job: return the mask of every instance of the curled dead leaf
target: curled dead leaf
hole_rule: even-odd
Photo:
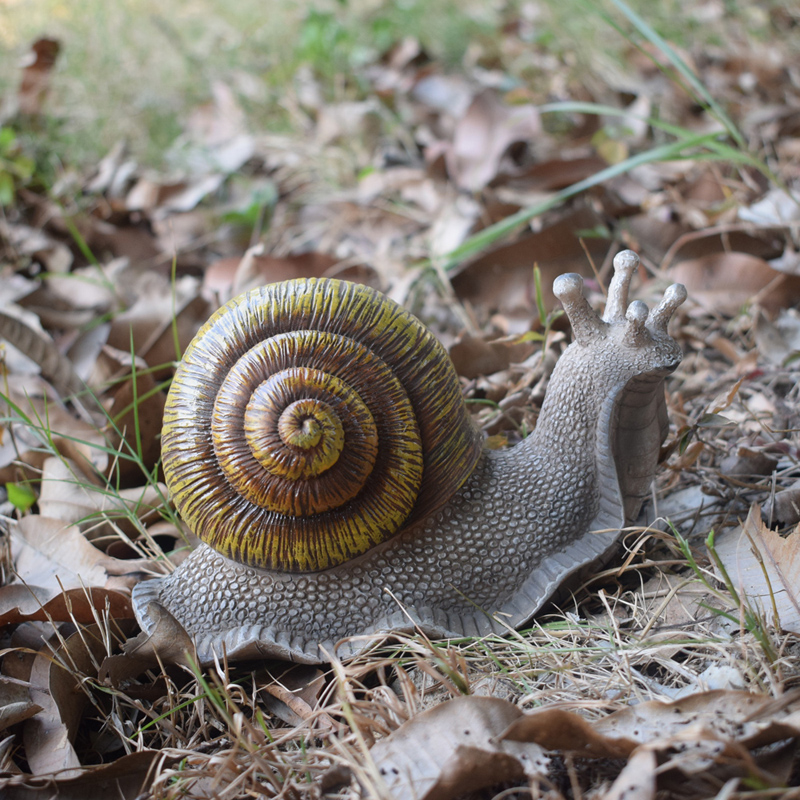
[[[751,507],[747,518],[741,527],[720,535],[715,542],[715,551],[737,589],[747,602],[753,604],[770,619],[777,614],[776,623],[784,630],[800,634],[800,530],[800,526],[785,538],[762,523],[760,506],[754,503]]]
[[[772,315],[800,300],[800,278],[779,273],[772,269],[764,259],[746,253],[736,252],[720,252],[679,262],[670,271],[671,279],[685,285],[690,297],[710,310],[732,316],[736,315],[747,303],[756,302]]]
[[[43,37],[34,42],[25,66],[17,95],[18,109],[20,114],[32,116],[40,114],[50,86],[50,80],[51,74],[61,48],[60,40]]]
[[[502,158],[513,143],[533,140],[542,130],[537,110],[531,105],[519,105],[513,106],[504,104],[493,90],[485,90],[475,97],[464,115],[456,125],[452,142],[445,155],[449,174],[460,187],[469,191],[478,191],[495,178],[498,172]]]
[[[62,800],[107,800],[112,797],[121,800],[134,800],[147,795],[152,785],[155,774],[160,768],[174,763],[178,757],[167,756],[161,750],[143,750],[123,756],[112,763],[82,770],[73,777],[61,776],[48,776],[40,778],[23,775],[6,779],[3,788],[3,800],[49,800],[55,796]]]
[[[537,745],[501,740],[500,735],[515,720],[522,716],[521,710],[508,701],[487,697],[470,696],[455,699],[436,706],[406,722],[387,738],[376,743],[369,751],[378,773],[372,778],[383,783],[394,800],[445,800],[504,781],[525,778],[532,780],[545,774],[550,760]]]
[[[133,539],[138,533],[137,520],[142,523],[153,522],[158,518],[158,511],[163,505],[168,494],[165,484],[153,484],[115,491],[100,483],[94,475],[81,472],[74,463],[67,459],[53,457],[45,460],[42,470],[41,485],[38,503],[40,514],[70,524],[78,524],[93,542],[107,536],[113,536],[119,530]]]
[[[41,711],[42,708],[31,699],[29,687],[23,683],[14,681],[4,677],[0,677],[0,731],[25,720]]]
[[[128,560],[111,558],[88,541],[76,526],[66,525],[60,520],[37,515],[29,515],[11,525],[12,549],[17,577],[25,583],[57,591],[73,588],[104,587],[110,578],[125,575],[137,575],[154,569],[154,565],[149,559],[134,559]]]
[[[123,654],[110,656],[105,659],[100,669],[100,680],[108,680],[115,686],[139,675],[147,669],[158,667],[163,664],[179,664],[190,668],[198,663],[193,642],[182,626],[168,611],[158,604],[152,603],[147,610],[148,616],[156,622],[150,634],[143,632],[123,644]]]
[[[503,735],[504,739],[533,742],[548,750],[572,752],[581,756],[595,758],[625,758],[634,750],[638,743],[636,739],[622,733],[613,736],[598,730],[595,724],[576,714],[559,708],[545,708],[524,715],[513,721]]]
[[[800,691],[777,698],[735,690],[712,690],[687,696],[671,702],[649,701],[625,708],[591,722],[576,714],[557,708],[544,709],[521,716],[510,725],[503,738],[518,741],[534,741],[548,750],[556,749],[594,758],[626,758],[640,745],[662,742],[665,749],[679,740],[699,742],[706,738],[714,742],[735,742],[750,750],[800,733]]]
[[[59,394],[65,397],[79,394],[85,390],[85,386],[77,374],[70,360],[62,354],[48,336],[33,329],[20,317],[5,311],[0,311],[0,336],[38,364],[42,372],[42,376],[50,382]]]
[[[97,588],[75,588],[62,591],[26,584],[16,583],[0,587],[0,626],[30,621],[68,621],[87,624],[95,621],[99,615],[107,613],[110,617],[118,620],[134,618],[129,595],[113,589]]]
[[[86,676],[97,677],[97,667],[106,651],[98,626],[92,625],[78,631],[56,646],[52,652],[46,647],[35,657],[30,679],[32,700],[43,709],[26,722],[23,731],[27,761],[33,774],[59,773],[64,778],[78,774],[75,770],[81,766],[80,760],[72,745],[88,701],[88,695],[82,688],[82,679]]]
[[[320,694],[325,685],[325,675],[319,668],[307,665],[293,665],[279,674],[271,675],[263,688],[265,705],[269,711],[290,726],[296,726],[310,721],[316,713],[319,705]],[[334,725],[326,715],[327,727]]]
[[[12,551],[17,582],[0,587],[0,620],[5,624],[27,620],[71,620],[79,622],[93,622],[107,607],[115,618],[131,618],[132,611],[127,590],[141,578],[143,572],[153,572],[154,564],[146,559],[118,559],[108,556],[89,542],[76,526],[65,525],[62,521],[38,515],[29,515],[11,525]]]

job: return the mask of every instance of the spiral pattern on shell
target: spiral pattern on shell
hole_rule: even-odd
[[[472,471],[482,449],[482,438],[466,412],[455,370],[439,341],[414,317],[388,298],[367,287],[336,280],[301,279],[262,287],[233,300],[216,312],[189,346],[175,376],[165,408],[162,444],[165,476],[177,508],[196,534],[220,553],[248,566],[295,572],[324,570],[356,557],[447,502]]]

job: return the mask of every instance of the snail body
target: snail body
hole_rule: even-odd
[[[439,342],[412,316],[374,290],[337,281],[303,280],[263,287],[224,306],[197,335],[177,372],[166,407],[163,440],[165,475],[179,512],[204,542],[171,575],[139,584],[134,590],[134,611],[146,633],[155,627],[158,606],[170,612],[193,637],[202,663],[226,653],[229,658],[267,656],[312,663],[356,654],[381,632],[420,629],[435,637],[482,635],[525,624],[570,574],[605,556],[647,496],[667,427],[663,380],[681,361],[680,347],[667,335],[668,320],[686,296],[682,286],[669,287],[661,304],[650,312],[642,302],[627,303],[628,286],[639,259],[628,250],[617,256],[604,319],[587,304],[578,275],[562,275],[553,286],[572,323],[575,339],[555,367],[535,431],[520,444],[506,451],[485,451],[462,401],[457,376]]]

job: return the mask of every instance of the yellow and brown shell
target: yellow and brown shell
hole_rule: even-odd
[[[481,454],[482,439],[465,410],[456,373],[442,345],[413,315],[369,287],[336,280],[303,279],[260,287],[218,309],[189,345],[173,382],[164,413],[163,456],[165,476],[176,506],[194,533],[220,553],[246,565],[290,572],[319,571],[344,563],[395,535],[401,528],[441,507],[466,480]]]

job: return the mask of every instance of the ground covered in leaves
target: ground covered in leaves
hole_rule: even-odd
[[[184,114],[160,166],[146,159],[141,139],[116,143],[96,162],[52,156],[64,130],[77,136],[93,105],[68,105],[71,40],[41,34],[23,68],[7,78],[0,133],[0,348],[3,360],[0,435],[0,793],[4,797],[337,797],[756,798],[800,796],[800,388],[800,240],[800,17],[789,3],[676,3],[667,41],[621,0],[560,4],[593,20],[591,37],[566,41],[554,34],[554,7],[531,1],[458,12],[461,48],[441,48],[424,36],[424,12],[409,4],[419,32],[406,36],[378,6],[363,12],[372,36],[366,49],[343,20],[352,8],[302,13],[294,59],[280,84],[253,66],[203,73],[205,99]],[[561,272],[583,274],[594,307],[601,307],[614,253],[626,246],[642,254],[634,295],[652,304],[669,282],[684,282],[690,295],[671,327],[686,356],[667,386],[671,426],[652,502],[636,526],[623,532],[620,555],[525,630],[500,638],[446,642],[394,638],[348,663],[322,669],[275,663],[218,664],[205,672],[193,668],[178,637],[156,665],[122,653],[122,643],[138,633],[129,602],[133,584],[178,564],[193,541],[171,509],[159,471],[161,414],[175,363],[197,329],[220,303],[255,285],[296,276],[337,276],[372,284],[411,309],[442,338],[457,368],[470,409],[492,448],[511,446],[533,428],[552,367],[571,337],[549,287]],[[269,129],[251,106],[277,106]],[[592,38],[614,41],[611,55]]]

